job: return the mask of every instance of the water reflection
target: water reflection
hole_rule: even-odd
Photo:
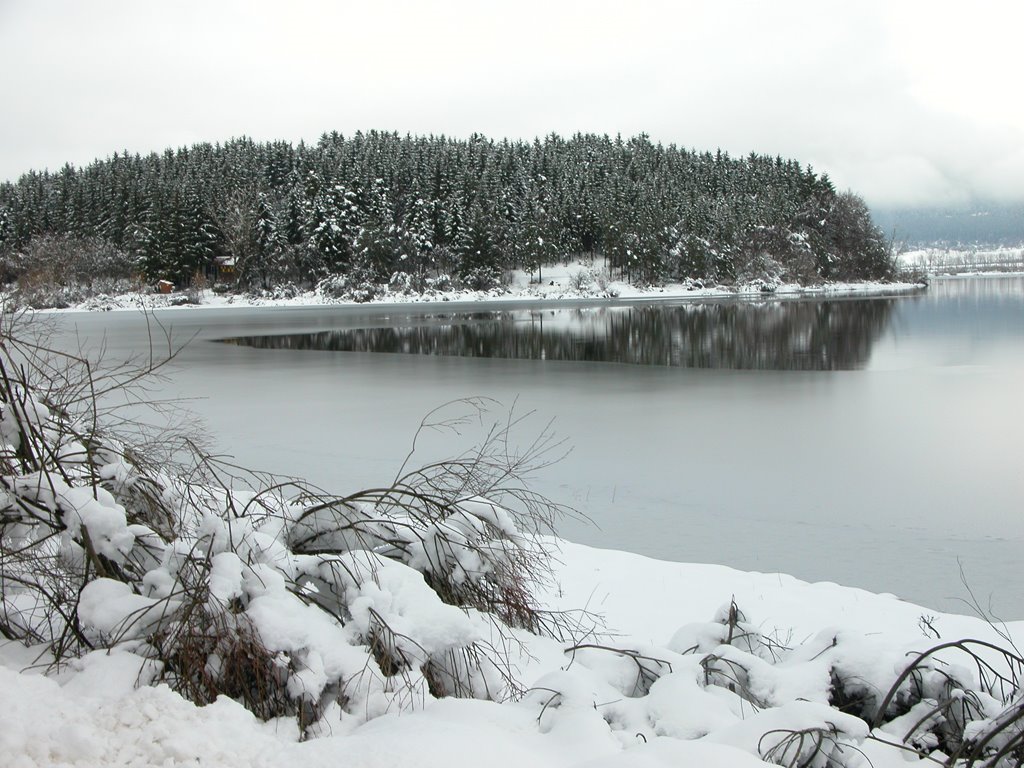
[[[542,360],[610,362],[644,365],[701,368],[798,370],[842,370],[866,367],[873,347],[890,322],[895,299],[783,300],[764,303],[714,302],[681,305],[470,313],[422,316],[397,325],[343,329],[312,333],[241,337],[222,340],[229,343],[269,349],[372,352]]]

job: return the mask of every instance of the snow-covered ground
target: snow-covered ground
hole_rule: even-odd
[[[791,284],[780,284],[767,291],[762,283],[739,286],[716,286],[697,283],[673,283],[662,286],[639,287],[620,280],[610,280],[602,263],[574,261],[567,263],[544,267],[539,280],[537,274],[515,270],[508,285],[488,291],[451,290],[422,293],[386,292],[373,299],[374,304],[395,304],[419,302],[478,301],[498,304],[526,300],[563,300],[588,301],[618,299],[623,301],[744,297],[821,295],[889,294],[916,290],[921,286],[911,283],[879,283],[875,282],[831,283],[808,287]],[[188,300],[189,292],[177,292],[170,294],[144,293],[96,296],[67,309],[71,311],[158,308],[276,306],[297,306],[356,303],[312,291],[291,295],[269,292],[263,296],[224,294],[204,290],[197,293],[198,304]]]
[[[0,644],[0,762],[7,768],[38,766],[399,766],[586,766],[590,768],[655,768],[659,766],[751,767],[786,735],[774,729],[808,728],[829,736],[820,761],[840,748],[844,766],[904,767],[916,757],[879,740],[899,740],[898,725],[869,733],[865,722],[826,706],[831,674],[857,676],[862,688],[886,687],[910,654],[949,639],[973,638],[1006,644],[996,629],[1022,637],[1024,622],[997,628],[970,617],[934,614],[894,598],[826,583],[809,584],[781,574],[744,573],[720,566],[671,563],[560,542],[560,562],[546,602],[559,609],[585,608],[604,617],[604,633],[575,639],[589,648],[566,652],[572,643],[530,638],[519,660],[523,682],[534,688],[521,700],[503,704],[474,700],[439,699],[412,713],[389,714],[348,727],[342,717],[335,733],[300,742],[293,720],[262,723],[228,698],[199,709],[165,687],[136,687],[140,660],[124,652],[93,653],[56,676],[40,675],[31,652],[13,644]],[[726,643],[722,620],[732,600],[743,611],[745,641]],[[743,678],[735,686],[707,685],[708,677],[727,675],[730,669]],[[617,654],[613,649],[638,649],[639,657]]]

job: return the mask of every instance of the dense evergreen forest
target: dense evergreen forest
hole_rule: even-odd
[[[532,270],[580,255],[601,256],[614,275],[638,284],[690,279],[724,284],[767,277],[800,282],[890,278],[894,269],[890,251],[862,200],[852,193],[838,193],[827,178],[794,161],[751,154],[743,159],[655,144],[643,135],[626,140],[594,135],[556,136],[530,142],[493,141],[478,134],[466,140],[371,132],[352,135],[324,134],[317,144],[259,143],[244,138],[141,156],[122,153],[80,169],[67,165],[58,173],[32,172],[0,187],[0,276],[2,282],[65,281],[170,280],[180,287],[199,280],[218,281],[231,271],[232,290],[259,291],[288,286],[371,297],[375,286],[392,284],[412,291],[447,282],[471,288],[493,288],[514,267]]]

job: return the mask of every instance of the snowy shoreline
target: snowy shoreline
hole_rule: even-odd
[[[522,271],[513,272],[510,285],[488,291],[453,290],[424,293],[385,293],[367,302],[334,298],[315,291],[308,291],[292,296],[275,295],[221,294],[206,289],[199,293],[197,302],[190,300],[187,290],[169,294],[141,293],[96,296],[66,308],[36,310],[40,312],[112,311],[122,310],[209,309],[259,307],[352,307],[382,309],[412,305],[428,307],[447,304],[471,304],[497,307],[533,302],[556,306],[607,304],[626,304],[649,301],[757,300],[768,301],[779,299],[897,295],[924,290],[924,286],[916,283],[840,282],[809,286],[782,283],[766,290],[761,283],[739,286],[702,286],[698,283],[674,283],[653,287],[637,287],[624,282],[609,282],[605,290],[577,287],[580,273],[592,267],[578,261],[545,268],[543,282],[535,283]]]
[[[125,652],[93,652],[55,676],[42,676],[29,649],[0,641],[0,691],[8,706],[0,707],[0,751],[12,767],[153,765],[254,766],[307,765],[475,767],[484,759],[494,768],[530,765],[599,768],[656,768],[687,764],[715,767],[765,765],[758,757],[764,735],[782,728],[833,729],[844,760],[827,764],[887,768],[907,765],[905,748],[884,745],[903,736],[887,725],[870,731],[863,721],[828,706],[829,670],[851,670],[883,685],[907,656],[937,644],[933,631],[945,639],[973,638],[1005,645],[999,629],[1019,638],[1024,632],[1024,621],[996,627],[976,618],[931,612],[893,597],[827,583],[810,584],[782,574],[746,573],[722,566],[663,562],[628,553],[559,542],[556,582],[545,597],[553,609],[583,608],[604,615],[604,633],[585,638],[594,647],[635,648],[664,666],[649,690],[622,693],[638,666],[627,656],[591,651],[565,652],[568,644],[526,635],[518,665],[529,691],[522,700],[501,704],[473,699],[427,699],[413,711],[339,722],[331,733],[301,742],[293,722],[285,718],[263,723],[230,698],[199,709],[165,686],[136,687],[140,659]],[[713,639],[716,612],[732,601],[742,609],[752,631],[796,650],[772,664]],[[727,658],[753,665],[747,685],[772,704],[761,709],[714,685],[702,687],[700,658]],[[679,655],[682,644],[700,643],[699,654]],[[547,691],[559,689],[557,701]]]

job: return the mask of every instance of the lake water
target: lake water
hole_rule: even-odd
[[[481,312],[478,304],[188,310],[157,313],[178,340],[194,336],[155,395],[184,397],[217,437],[219,449],[246,465],[306,477],[328,489],[346,492],[390,480],[402,462],[417,426],[428,411],[452,399],[482,395],[536,414],[519,430],[526,442],[550,420],[573,451],[536,480],[538,490],[578,508],[594,522],[564,521],[559,532],[572,540],[674,560],[712,562],[889,592],[936,609],[963,612],[969,596],[960,572],[984,606],[1003,618],[1024,619],[1020,564],[1024,539],[1024,436],[1020,416],[1024,387],[1024,277],[937,279],[924,295],[863,299],[740,301],[589,306],[518,303],[501,312]],[[61,314],[60,325],[92,346],[102,338],[109,360],[145,349],[149,335],[144,318],[128,313]],[[445,435],[448,447],[466,446]]]

